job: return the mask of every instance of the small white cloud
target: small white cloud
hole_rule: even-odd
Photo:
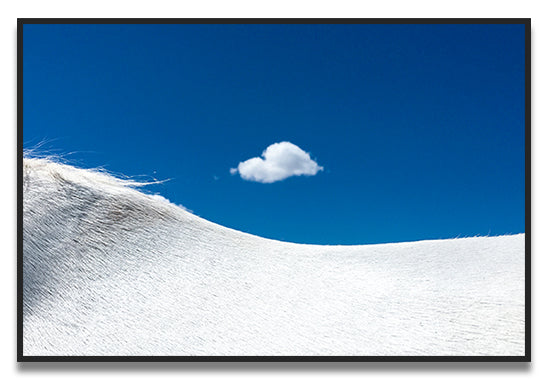
[[[271,183],[283,180],[289,177],[303,175],[310,176],[315,175],[324,168],[318,165],[315,161],[311,159],[309,154],[297,146],[289,142],[279,142],[271,145],[262,153],[262,157],[255,157],[239,163],[238,167],[229,169],[231,174],[239,173],[242,179],[252,181],[264,183]]]

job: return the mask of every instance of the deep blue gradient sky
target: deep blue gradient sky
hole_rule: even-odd
[[[81,167],[103,167],[115,173],[149,176],[170,181],[147,188],[213,222],[265,237],[296,242],[326,244],[361,244],[524,232],[525,99],[524,25],[31,25],[24,25],[24,145],[29,148],[46,139],[45,148],[61,154],[76,152],[68,158]],[[288,140],[308,152],[325,170],[312,177],[293,177],[271,184],[250,182],[228,172],[240,162],[260,155],[269,144]]]

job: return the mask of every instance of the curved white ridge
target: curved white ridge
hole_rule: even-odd
[[[42,159],[25,159],[24,164],[23,203],[23,281],[24,355],[365,355],[524,355],[525,318],[524,297],[524,234],[519,235],[357,246],[328,246],[296,244],[271,240],[226,228],[200,218],[170,203],[130,188],[134,184],[102,173],[84,170]]]

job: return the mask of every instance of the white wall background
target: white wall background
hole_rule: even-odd
[[[548,361],[545,356],[548,345],[547,322],[547,300],[542,291],[548,287],[547,262],[548,246],[546,228],[548,177],[546,166],[548,162],[548,122],[546,109],[548,25],[548,14],[540,1],[478,0],[445,1],[433,0],[388,0],[372,2],[343,0],[331,1],[319,0],[311,1],[289,0],[265,1],[240,0],[190,1],[179,0],[131,1],[105,0],[83,1],[55,0],[7,0],[0,6],[0,118],[0,160],[4,174],[2,181],[0,201],[1,239],[0,283],[1,293],[0,370],[2,378],[47,376],[53,378],[79,375],[106,379],[113,377],[173,377],[183,375],[187,377],[290,377],[379,377],[438,377],[495,378],[513,376],[548,377]],[[533,166],[532,213],[533,343],[533,364],[474,364],[440,363],[436,364],[326,363],[267,363],[243,364],[239,363],[109,364],[101,363],[29,364],[21,365],[16,363],[16,63],[16,20],[18,18],[43,17],[95,17],[159,17],[250,17],[334,17],[532,17],[532,154]]]

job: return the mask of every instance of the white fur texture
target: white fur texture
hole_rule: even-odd
[[[104,174],[75,168],[41,159],[24,159],[24,355],[510,355],[524,355],[524,235],[473,238],[362,246],[320,246],[295,244],[269,240],[229,229],[204,220],[170,203],[132,189],[127,183]]]

